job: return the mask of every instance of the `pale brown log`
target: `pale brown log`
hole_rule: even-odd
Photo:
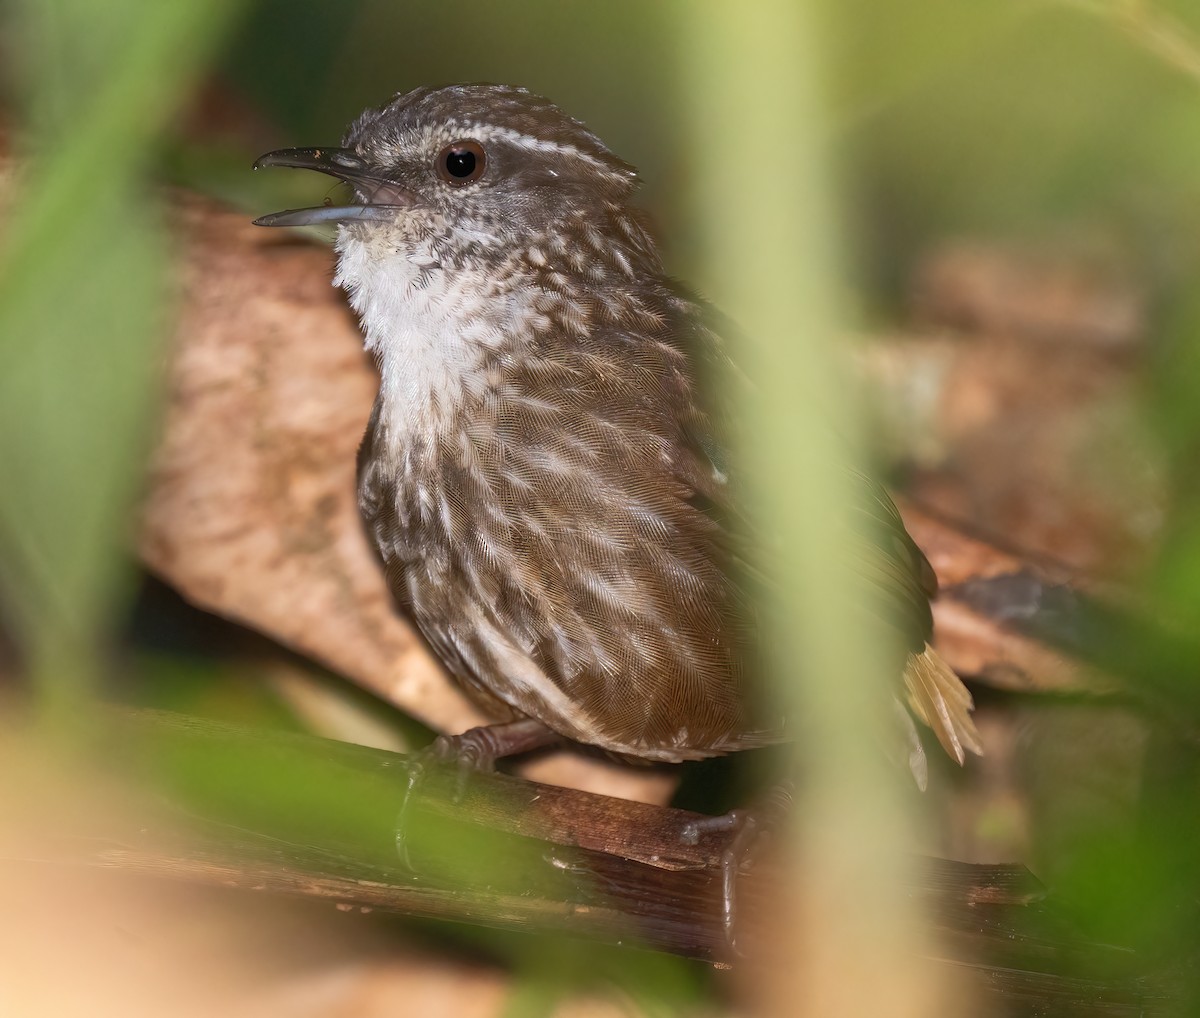
[[[163,433],[148,479],[139,549],[146,564],[196,604],[247,625],[316,660],[436,728],[455,731],[484,720],[445,680],[439,667],[394,608],[357,518],[353,462],[375,392],[375,377],[350,314],[331,284],[331,252],[294,236],[253,227],[246,218],[190,197],[179,202],[182,308],[169,376]]]

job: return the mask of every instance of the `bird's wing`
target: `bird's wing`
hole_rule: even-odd
[[[735,476],[737,469],[728,453],[739,418],[738,409],[752,398],[755,386],[731,359],[721,338],[732,330],[728,322],[697,301],[703,315],[695,323],[692,353],[704,391],[704,413],[693,415],[687,435],[687,455],[681,457],[677,469],[680,480],[695,490],[726,532],[731,554],[745,574],[771,586],[776,582],[753,565],[765,536],[741,494],[745,489]],[[847,466],[851,505],[847,535],[852,567],[868,580],[877,595],[873,607],[880,617],[899,631],[907,648],[919,653],[932,633],[932,616],[929,603],[937,589],[936,575],[924,555],[908,535],[898,511],[883,487],[862,471]]]
[[[872,595],[868,609],[896,632],[907,653],[902,671],[907,702],[915,714],[932,729],[949,755],[961,764],[966,750],[981,753],[980,738],[971,718],[972,700],[966,688],[930,645],[933,623],[930,601],[937,594],[937,577],[930,563],[907,532],[899,512],[883,487],[865,473],[847,466],[851,503],[847,535],[848,565],[867,581]],[[709,380],[705,414],[697,416],[689,437],[690,459],[685,459],[683,481],[699,488],[707,509],[720,522],[725,533],[734,574],[749,602],[771,590],[777,581],[760,567],[763,533],[738,497],[743,488],[732,475],[737,471],[727,452],[737,420],[737,406],[753,397],[754,383],[730,360],[721,336],[730,334],[731,324],[698,302],[702,315],[695,324],[693,357],[701,375]],[[919,784],[924,768],[923,756],[912,765]],[[713,475],[723,480],[720,485],[704,484]]]

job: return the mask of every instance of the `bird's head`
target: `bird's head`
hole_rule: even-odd
[[[591,131],[547,100],[515,86],[471,84],[413,90],[361,115],[347,132],[342,147],[300,148],[267,153],[254,165],[311,169],[337,177],[353,189],[350,203],[278,212],[255,220],[262,226],[301,226],[332,222],[342,226],[342,246],[350,239],[409,256],[419,248],[419,257],[448,268],[522,252],[533,252],[534,260],[582,269],[592,259],[583,257],[590,249],[621,248],[618,260],[640,261],[654,250],[627,204],[638,183],[633,168],[612,154]]]

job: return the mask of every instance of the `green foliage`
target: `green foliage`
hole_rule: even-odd
[[[165,126],[235,9],[231,2],[146,3],[126,0],[100,5],[84,0],[19,4],[12,30],[22,56],[25,130],[19,141],[28,159],[15,186],[0,258],[0,541],[0,595],[11,626],[50,705],[66,715],[80,711],[78,700],[101,638],[121,612],[132,501],[152,434],[156,386],[169,321],[167,251],[157,200],[146,175]]]

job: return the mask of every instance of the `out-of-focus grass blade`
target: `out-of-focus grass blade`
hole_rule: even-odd
[[[762,568],[778,580],[778,595],[764,607],[771,670],[796,730],[803,789],[796,806],[799,898],[777,957],[795,957],[795,968],[773,974],[763,996],[778,1013],[895,1016],[932,1013],[931,988],[921,966],[905,953],[920,937],[897,877],[903,865],[904,818],[879,745],[890,705],[888,653],[883,632],[862,628],[868,585],[853,570],[847,531],[852,496],[847,458],[854,455],[853,393],[836,345],[845,332],[836,296],[842,243],[830,170],[828,126],[813,70],[823,45],[805,5],[773,0],[735,7],[715,1],[686,5],[684,44],[695,189],[693,206],[706,220],[708,271],[705,287],[741,325],[746,337],[737,352],[759,389],[745,404],[741,461],[749,477],[751,508],[775,542],[760,550]]]
[[[153,425],[154,395],[168,319],[167,249],[156,196],[144,173],[167,122],[236,8],[234,0],[179,0],[163,4],[126,0],[97,4],[88,0],[28,1],[12,8],[24,97],[20,169],[0,246],[0,586],[4,613],[49,702],[69,710],[90,669],[95,642],[121,606],[122,548],[132,528],[131,504]]]

